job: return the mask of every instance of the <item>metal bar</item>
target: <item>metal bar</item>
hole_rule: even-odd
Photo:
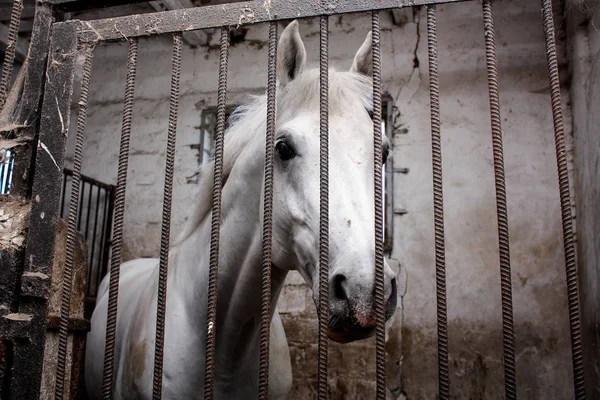
[[[121,141],[119,152],[118,172],[116,194],[114,237],[114,245],[112,249],[110,272],[109,293],[105,351],[104,358],[102,395],[104,400],[112,399],[112,388],[114,364],[115,341],[119,283],[124,215],[127,173],[129,154],[130,138],[134,95],[138,50],[138,44],[137,39],[129,39],[129,50],[127,66],[127,73],[123,114]]]
[[[23,64],[27,56],[28,52],[29,44],[29,40],[16,36],[16,43],[9,42],[9,38],[11,37],[10,28],[4,24],[0,23],[0,49],[5,50],[8,44],[14,47],[15,56],[13,61],[19,64]],[[19,23],[17,34],[21,29],[21,23]],[[23,18],[23,12],[21,12],[21,18]],[[0,10],[0,15],[2,14],[2,10]]]
[[[18,32],[23,4],[23,0],[14,0],[12,10],[7,41],[6,46],[0,82],[0,111],[4,106],[5,102],[11,80],[18,38]]]
[[[552,0],[542,0],[542,12],[546,42],[547,55],[551,92],[551,96],[554,131],[560,194],[561,212],[565,253],[566,274],[568,295],[569,313],[575,398],[579,400],[585,398],[584,372],[579,299],[578,276],[575,257],[574,235],[572,223],[570,192],[564,131],[558,65],[556,50],[552,4]]]
[[[204,399],[212,400],[214,396],[214,370],[215,358],[217,297],[218,278],[219,239],[221,216],[221,198],[223,171],[223,154],[225,123],[227,79],[229,43],[229,33],[227,27],[221,27],[219,74],[217,109],[217,123],[214,141],[215,145],[214,160],[214,180],[212,198],[212,211],[210,257],[207,314],[207,328],[205,362]]]
[[[100,205],[100,195],[101,187],[97,186],[96,197],[96,202],[94,216],[94,222],[92,234],[91,253],[89,259],[89,271],[86,277],[86,292],[88,296],[92,295],[90,291],[92,279],[92,271],[94,271],[94,263],[97,244],[96,242],[96,238],[98,227],[98,220]],[[98,268],[100,268],[99,263],[96,263]]]
[[[504,362],[505,388],[505,398],[508,400],[517,399],[513,319],[512,291],[507,207],[501,122],[498,76],[493,12],[491,0],[483,0],[483,13],[487,68],[490,105],[493,154],[496,196],[501,284]]]
[[[318,350],[318,400],[326,400],[328,396],[327,368],[328,364],[328,334],[329,312],[329,205],[329,168],[328,145],[328,93],[329,89],[328,78],[328,16],[322,15],[320,19],[320,206],[319,229],[319,290],[318,315],[319,319],[318,326],[319,331]]]
[[[87,182],[82,182],[82,186],[81,193],[79,196],[79,210],[83,210],[83,206],[85,191],[85,183]],[[81,227],[82,216],[82,212],[77,215],[77,231],[80,231]],[[72,185],[71,196],[72,198],[73,196],[73,187]],[[75,179],[75,176],[73,176],[73,183]]]
[[[273,172],[276,112],[276,71],[278,27],[276,22],[271,22],[269,28],[268,68],[267,91],[267,116],[265,158],[264,201],[262,243],[262,272],[261,307],[260,354],[259,387],[259,399],[268,400],[270,325],[271,317],[271,278],[272,256],[272,220],[273,188]]]
[[[102,268],[101,276],[104,276],[107,272],[110,253],[109,249],[111,249],[113,242],[112,238],[114,214],[114,210],[116,198],[116,188],[109,191],[110,195],[108,201],[107,228],[105,232],[105,237],[104,256]]]
[[[76,12],[94,9],[134,4],[147,2],[147,0],[84,0],[86,1],[78,0],[45,0],[45,2],[52,5],[58,9],[65,12]],[[229,0],[225,1],[221,0],[203,0],[198,6],[202,6],[206,3],[220,4],[244,1],[249,1],[247,0]]]
[[[3,163],[0,166],[0,194],[4,194],[7,193],[8,185],[8,176],[9,175],[5,174],[7,169],[7,164],[11,162],[10,158],[7,163]]]
[[[110,235],[111,228],[109,226],[107,230],[107,225],[109,217],[108,211],[109,199],[109,192],[104,188],[104,199],[102,211],[103,211],[102,225],[100,243],[100,249],[98,270],[96,272],[96,280],[94,296],[97,296],[97,289],[102,278],[105,267],[105,260],[107,263],[108,257],[108,253],[109,249],[107,236]]]
[[[85,175],[81,174],[81,180],[85,182],[89,183],[95,186],[98,186],[104,189],[108,190],[112,190],[116,186],[102,182]],[[68,168],[64,168],[64,171],[65,175],[70,175],[70,176],[74,175],[72,170]]]
[[[89,225],[90,221],[91,203],[92,197],[93,185],[89,184],[88,185],[88,196],[87,211],[85,221],[84,239],[87,241],[88,237]]]
[[[379,11],[372,11],[372,52],[373,74],[373,119],[374,155],[374,174],[375,236],[374,240],[375,248],[375,301],[376,323],[376,354],[377,400],[386,400],[385,335],[385,312],[384,279],[383,213],[382,148],[381,116],[382,110],[381,67],[381,51],[380,30]]]
[[[163,352],[164,348],[164,337],[166,310],[168,268],[171,216],[172,194],[176,144],[177,123],[179,100],[182,42],[182,34],[174,34],[173,39],[172,70],[168,130],[163,206],[159,271],[155,349],[153,385],[153,400],[160,400],[162,395]]]
[[[443,193],[442,158],[440,124],[440,111],[438,65],[436,5],[427,6],[427,21],[429,64],[430,112],[432,143],[432,158],[434,210],[435,246],[436,274],[437,324],[438,344],[438,373],[439,395],[440,400],[449,400],[449,376],[446,291],[445,241],[444,224]]]
[[[12,181],[12,176],[15,159],[14,160],[14,155],[11,151],[11,154],[5,170],[6,174],[5,189],[4,193],[9,193]]]
[[[68,176],[64,174],[63,175],[63,181],[61,199],[61,203],[59,213],[60,218],[63,218],[64,214],[64,208],[66,193],[66,188]]]
[[[374,9],[380,10],[411,6],[419,6],[438,3],[452,3],[466,0],[380,0],[376,2],[370,2],[362,0],[347,0],[343,2],[339,2],[334,6],[320,0],[305,0],[300,3],[279,1],[274,1],[266,3],[262,0],[250,1],[224,5],[217,5],[188,9],[164,11],[159,13],[141,14],[130,16],[110,18],[88,21],[81,25],[81,40],[94,42],[99,41],[121,40],[125,37],[130,38],[135,37],[219,27],[220,26],[234,26],[281,20],[370,11]],[[81,23],[76,20],[65,23]]]
[[[73,169],[74,171],[69,210],[65,265],[63,275],[60,315],[58,351],[57,356],[57,364],[54,399],[59,400],[63,398],[67,351],[68,327],[70,312],[70,303],[72,287],[73,268],[75,245],[77,237],[76,219],[81,210],[81,203],[77,204],[81,182],[80,178],[82,163],[84,136],[86,122],[93,53],[93,48],[87,48],[83,71],[77,120],[77,129],[74,153]]]
[[[33,315],[29,341],[15,341],[15,352],[11,382],[10,399],[38,399],[40,395],[43,359],[45,345],[47,308],[47,295],[50,289],[50,279],[53,264],[57,221],[60,202],[62,171],[64,161],[65,143],[70,121],[69,117],[77,52],[76,30],[71,27],[63,25],[53,27],[51,39],[46,83],[39,129],[39,134],[32,192],[32,202],[25,258],[24,273],[31,277],[30,281],[36,282],[37,289],[34,294],[21,296],[19,313]],[[57,63],[62,68],[53,68]]]

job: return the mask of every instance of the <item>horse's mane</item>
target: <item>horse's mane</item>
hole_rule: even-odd
[[[249,103],[238,107],[230,117],[230,125],[224,137],[223,172],[223,187],[225,187],[229,175],[239,155],[248,145],[253,140],[264,140],[266,129],[266,116],[267,96],[265,95],[251,96]],[[336,71],[333,67],[329,72],[329,89],[328,98],[330,115],[357,104],[356,99],[362,99],[362,106],[370,110],[372,106],[372,78],[357,73]],[[277,91],[277,113],[278,117],[287,112],[296,113],[300,110],[313,110],[318,113],[320,96],[319,69],[313,68],[302,73],[284,87],[278,86]],[[182,232],[176,241],[175,245],[179,244],[190,236],[199,225],[211,214],[214,177],[214,159],[200,168],[200,176],[197,192],[195,199],[196,206]]]

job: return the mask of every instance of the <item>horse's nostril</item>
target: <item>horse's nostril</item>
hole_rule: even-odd
[[[332,278],[330,286],[330,294],[334,299],[339,300],[346,301],[348,298],[346,288],[346,277],[341,274],[337,274]]]

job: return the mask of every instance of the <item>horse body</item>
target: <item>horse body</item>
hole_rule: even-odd
[[[261,302],[262,236],[266,111],[266,96],[261,96],[235,114],[225,138],[216,325],[207,329],[216,329],[215,369],[215,396],[220,399],[254,399],[258,393],[259,347]],[[277,117],[273,197],[273,227],[269,395],[271,399],[286,399],[292,384],[290,356],[281,320],[276,311],[276,304],[288,270],[297,269],[313,292],[313,299],[318,304],[319,170],[319,70],[304,70],[306,53],[298,32],[298,22],[292,22],[282,33],[279,43],[277,66],[278,70]],[[350,72],[329,71],[330,129],[330,191],[330,305],[329,338],[344,343],[372,336],[375,328],[374,295],[374,247],[372,122],[368,113],[371,103],[371,34],[356,55]],[[163,399],[203,398],[205,363],[206,323],[213,167],[212,161],[204,168],[194,210],[179,238],[169,252],[169,265],[163,371]],[[121,266],[114,366],[114,393],[116,399],[148,399],[152,398],[158,271],[158,259],[128,261]],[[90,399],[100,398],[105,344],[109,275],[101,283],[87,341],[85,377]],[[395,276],[385,263],[386,319],[393,314],[396,304]]]
[[[238,399],[257,397],[260,300],[260,279],[261,251],[259,211],[261,186],[234,185],[232,179],[254,180],[258,177],[248,176],[261,168],[244,168],[239,175],[231,173],[228,184],[223,191],[223,201],[219,269],[217,337],[215,360],[215,394],[217,398]],[[198,268],[209,264],[209,252],[205,245],[210,242],[210,217],[170,253],[164,356],[163,396],[168,399],[203,398],[208,268]],[[142,259],[124,263],[121,268],[117,331],[115,358],[115,397],[124,399],[151,398],[154,358],[158,270],[158,259]],[[282,398],[291,387],[291,368],[287,343],[279,315],[275,314],[271,329],[271,367],[270,398]],[[97,377],[102,375],[104,335],[89,335],[86,372],[90,382],[97,382],[89,393],[99,395],[101,391]],[[92,321],[92,332],[103,332],[106,322],[106,309],[108,301],[108,276],[99,288],[98,303]],[[273,287],[273,310],[287,272],[274,268],[272,275]],[[241,203],[233,199],[245,199]],[[261,161],[255,157],[254,162]]]

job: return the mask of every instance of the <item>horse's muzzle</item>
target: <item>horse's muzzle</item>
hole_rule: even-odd
[[[330,312],[328,324],[328,334],[329,338],[337,342],[346,343],[371,337],[375,332],[377,317],[375,307],[375,296],[374,289],[369,291],[369,296],[361,296],[350,289],[346,283],[346,279],[337,275],[331,280],[329,297],[330,303]],[[390,280],[386,286],[387,291],[384,294],[385,302],[384,304],[385,322],[394,314],[397,304],[397,288],[395,277]],[[361,293],[366,293],[362,289]]]

